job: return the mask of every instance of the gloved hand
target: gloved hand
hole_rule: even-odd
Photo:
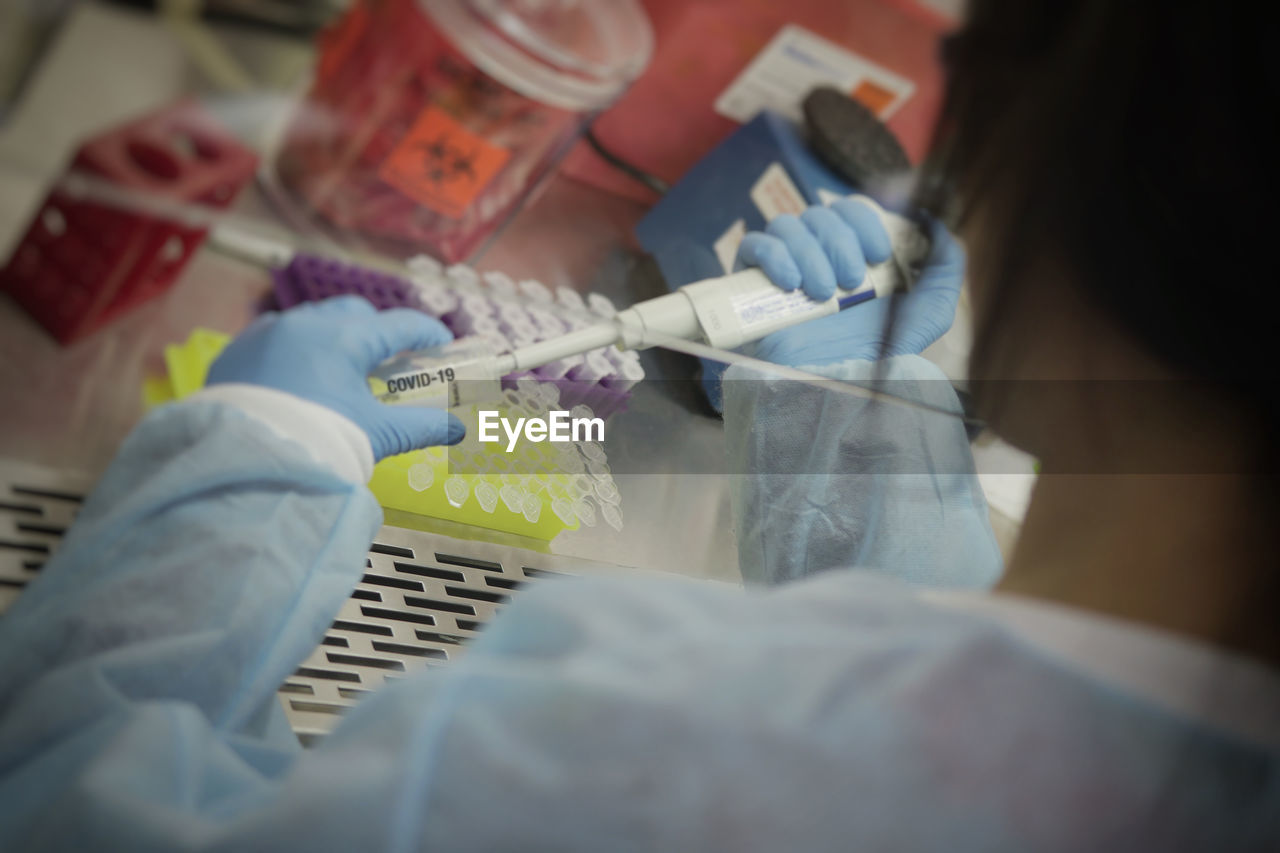
[[[910,292],[863,302],[846,310],[781,330],[745,348],[753,357],[788,366],[819,366],[857,359],[874,361],[878,357],[920,353],[945,333],[952,324],[965,270],[965,251],[939,222],[930,222],[931,249],[923,271]],[[868,266],[886,261],[892,252],[889,237],[874,210],[854,197],[836,202],[829,208],[813,206],[798,218],[784,215],[772,221],[765,232],[747,234],[739,250],[738,263],[757,266],[784,291],[801,287],[812,299],[828,300],[838,285],[846,290],[859,286]],[[892,308],[896,309],[892,329],[885,328]],[[882,347],[886,333],[890,335],[887,348]]]
[[[348,418],[363,430],[369,438],[375,460],[427,446],[458,443],[466,432],[461,421],[445,411],[413,406],[397,407],[379,403],[368,387],[367,376],[377,364],[403,351],[441,345],[452,339],[451,333],[438,321],[412,309],[394,309],[378,312],[368,301],[356,296],[343,296],[261,316],[232,341],[210,367],[206,383],[250,383],[283,391],[326,407]]]

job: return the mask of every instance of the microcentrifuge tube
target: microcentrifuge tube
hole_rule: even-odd
[[[501,338],[505,343],[507,339],[501,330],[496,320],[486,317],[475,317],[471,319],[469,331],[468,332],[470,336]]]
[[[573,525],[576,520],[576,516],[573,503],[567,499],[562,497],[555,497],[551,503],[551,507],[554,514],[566,525]]]
[[[455,475],[445,481],[444,488],[446,497],[450,504],[456,508],[461,507],[466,501],[469,495],[470,490],[467,482],[459,476]]]
[[[560,469],[566,473],[571,474],[581,474],[586,470],[585,466],[585,462],[581,456],[575,453],[573,456],[566,456],[561,459],[559,463]]]
[[[594,441],[583,441],[578,445],[583,455],[589,460],[599,462],[603,462],[607,460],[607,456],[600,444]]]
[[[565,358],[555,360],[535,369],[535,374],[547,380],[557,380],[563,378],[568,371],[574,366],[574,360]]]
[[[415,463],[408,468],[407,477],[410,488],[417,492],[422,492],[430,488],[434,481],[434,468],[428,463]]]
[[[491,318],[495,316],[495,309],[492,303],[483,295],[477,292],[464,292],[459,297],[459,305],[458,310],[461,315],[472,318],[481,316]]]
[[[591,459],[586,462],[587,473],[596,480],[605,480],[611,478],[611,470],[608,464],[594,459]]]
[[[594,527],[597,521],[595,509],[593,503],[587,497],[581,497],[575,501],[573,507],[576,515],[583,525],[590,527]]]
[[[606,523],[616,531],[621,532],[623,525],[623,519],[621,511],[618,506],[611,503],[605,503],[601,505],[600,512]]]
[[[482,482],[476,485],[474,490],[475,496],[482,510],[486,513],[493,513],[499,499],[499,492],[490,483]]]
[[[576,419],[581,418],[586,418],[590,419],[595,417],[594,411],[588,406],[584,404],[577,404],[571,408],[570,413],[572,418]]]
[[[509,326],[517,324],[531,324],[531,319],[529,314],[520,304],[513,302],[502,302],[497,307],[497,315],[500,321]]]
[[[537,328],[540,335],[548,337],[560,335],[567,331],[568,327],[566,323],[554,314],[544,308],[533,306],[528,311],[531,321]]]
[[[419,286],[415,292],[420,306],[424,311],[437,317],[442,317],[454,311],[458,306],[458,301],[455,296],[442,288],[436,287],[425,287]]]
[[[439,278],[444,272],[444,267],[439,261],[427,255],[420,254],[412,257],[405,264],[411,272],[429,279]]]
[[[583,363],[573,368],[566,374],[571,380],[585,382],[596,382],[611,375],[613,371],[612,366],[605,357],[596,352],[590,352],[585,354]]]
[[[489,271],[480,276],[492,293],[505,299],[515,299],[519,292],[514,281],[504,273],[499,271]]]
[[[549,303],[553,301],[553,296],[551,291],[541,283],[535,280],[524,280],[519,283],[518,287],[521,294],[526,298],[534,302],[545,303]]]
[[[610,480],[602,480],[596,482],[594,486],[594,490],[596,497],[600,499],[603,503],[614,504],[620,503],[621,497],[615,483]]]
[[[549,382],[539,383],[538,391],[538,395],[544,407],[551,409],[557,407],[560,402],[560,392],[556,385]]]
[[[475,286],[479,281],[479,275],[473,268],[464,264],[456,264],[448,267],[445,271],[446,278],[453,284],[463,286]]]
[[[616,307],[609,299],[601,294],[592,292],[586,298],[586,303],[590,311],[600,317],[607,319],[612,319],[617,313]]]
[[[528,522],[532,523],[536,523],[539,519],[542,508],[542,500],[537,496],[530,494],[526,494],[523,505],[522,510],[523,515]]]
[[[523,512],[524,494],[522,490],[512,484],[507,484],[502,486],[499,492],[500,497],[505,506],[512,512],[518,514]]]
[[[587,306],[581,295],[574,289],[564,286],[558,286],[555,291],[556,301],[560,306],[574,313],[582,314],[587,312]]]

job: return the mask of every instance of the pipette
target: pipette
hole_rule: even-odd
[[[375,384],[375,391],[385,402],[450,407],[481,398],[485,383],[615,344],[622,349],[639,349],[654,345],[653,336],[700,342],[719,349],[732,349],[798,323],[837,312],[867,300],[906,288],[928,253],[929,241],[912,221],[884,209],[865,197],[858,198],[876,211],[890,237],[893,251],[889,260],[869,268],[864,281],[854,290],[839,290],[830,299],[818,303],[800,291],[783,291],[755,268],[686,285],[669,294],[643,301],[608,318],[506,353],[495,354],[492,349],[465,338],[442,347],[405,354],[380,365],[371,378],[386,384],[385,393]]]

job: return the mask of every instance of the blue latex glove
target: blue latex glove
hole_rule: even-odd
[[[260,317],[224,350],[208,371],[207,384],[246,383],[277,389],[326,407],[348,418],[364,431],[369,439],[375,460],[432,445],[457,443],[466,432],[461,420],[444,411],[419,407],[394,407],[378,402],[368,387],[367,376],[377,364],[403,351],[442,345],[453,337],[439,321],[409,308],[378,311],[367,301],[357,296],[343,296]]]
[[[747,350],[757,358],[789,366],[817,366],[896,355],[919,354],[951,328],[966,266],[964,250],[939,222],[930,223],[931,250],[923,272],[909,293],[871,300],[840,312],[785,329],[758,341]],[[816,301],[831,298],[837,286],[848,290],[860,285],[868,266],[886,261],[892,252],[889,238],[876,214],[870,207],[854,198],[838,201],[829,208],[813,206],[800,217],[781,216],[772,221],[765,232],[748,233],[739,249],[738,264],[758,267],[783,290],[801,288]],[[892,308],[897,307],[892,330],[885,328]],[[886,331],[891,333],[887,348],[883,347]]]

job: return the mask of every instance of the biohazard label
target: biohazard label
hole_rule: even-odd
[[[509,151],[473,133],[442,109],[433,106],[426,109],[380,167],[379,175],[383,180],[419,203],[447,217],[458,219],[509,158]]]

